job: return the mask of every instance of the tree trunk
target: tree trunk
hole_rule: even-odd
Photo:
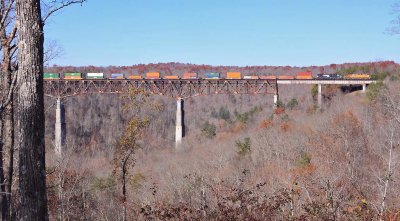
[[[0,215],[1,220],[6,220],[6,213],[8,205],[7,198],[5,191],[6,190],[5,185],[4,174],[3,157],[4,159],[3,148],[3,142],[1,138],[0,143],[0,193],[1,191],[0,202],[1,207],[0,209],[1,217]],[[2,137],[2,124],[3,120],[2,118],[2,114],[0,112],[0,137]]]
[[[11,214],[10,208],[12,193],[11,195],[13,177],[14,157],[14,108],[13,101],[11,96],[11,100],[5,108],[2,114],[2,132],[0,137],[3,143],[2,149],[3,153],[1,157],[2,157],[3,161],[3,166],[2,170],[4,180],[5,190],[2,209],[3,219],[6,220],[11,220],[6,218]],[[10,54],[8,48],[4,48],[2,72],[4,77],[3,87],[4,89],[4,93],[3,97],[7,97],[9,90],[11,90],[12,72],[11,67],[11,63]]]
[[[20,208],[19,215],[20,220],[33,221],[38,220],[48,220],[45,172],[44,118],[43,77],[42,79],[43,67],[43,24],[41,20],[41,15],[40,0],[16,0],[16,11],[18,27],[18,86],[18,129],[19,163],[19,176]]]

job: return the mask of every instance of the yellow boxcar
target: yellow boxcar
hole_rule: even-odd
[[[160,79],[160,73],[158,72],[150,72],[146,73],[146,79]]]
[[[287,80],[292,80],[296,78],[293,76],[280,75],[279,77],[278,75],[278,79]]]
[[[179,76],[164,76],[163,79],[179,79]]]
[[[128,79],[142,79],[143,77],[139,75],[130,75],[129,74]]]
[[[368,74],[348,74],[347,76],[346,74],[344,78],[347,79],[369,79],[372,77]]]
[[[241,79],[241,73],[239,72],[227,72],[227,76],[226,79]]]

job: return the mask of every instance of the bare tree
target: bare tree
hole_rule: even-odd
[[[40,0],[16,0],[16,11],[18,27],[18,60],[19,64],[18,71],[18,118],[19,164],[20,217],[20,220],[48,220],[45,167],[44,118],[44,107],[43,80],[42,76],[43,70],[43,44],[44,38],[40,4]]]
[[[387,204],[391,196],[390,189],[394,188],[393,185],[398,178],[395,172],[400,160],[398,151],[400,144],[399,132],[400,124],[400,108],[399,104],[400,98],[395,92],[394,94],[390,91],[397,91],[399,87],[391,88],[390,87],[384,89],[380,92],[381,96],[380,102],[383,114],[385,114],[387,119],[386,126],[384,129],[384,142],[381,146],[379,156],[383,163],[382,166],[383,166],[381,175],[377,177],[380,188],[380,195],[379,210],[380,220],[384,220],[385,213],[387,208]]]
[[[122,189],[122,197],[123,211],[122,216],[124,221],[128,220],[127,209],[127,185],[129,181],[130,171],[134,164],[135,159],[134,158],[135,151],[140,147],[139,141],[143,136],[146,128],[149,126],[150,120],[148,117],[141,118],[138,116],[140,111],[141,107],[148,105],[147,100],[148,94],[143,94],[143,90],[132,90],[126,97],[129,101],[128,105],[135,111],[135,115],[129,122],[123,134],[120,138],[117,144],[114,155],[114,173],[118,180],[121,181]]]
[[[13,123],[14,119],[13,100],[13,92],[17,78],[16,69],[17,68],[15,58],[16,46],[15,41],[17,28],[15,22],[15,0],[4,0],[0,2],[0,39],[1,61],[1,81],[0,85],[1,89],[0,98],[0,157],[1,161],[0,166],[0,183],[2,195],[0,200],[2,207],[0,213],[3,220],[10,218],[11,213],[10,209],[12,181],[14,162],[14,128]]]
[[[10,205],[12,200],[12,191],[15,162],[14,131],[14,90],[17,80],[17,76],[18,60],[16,56],[18,49],[16,42],[17,35],[17,31],[15,7],[16,0],[0,0],[0,55],[1,61],[0,87],[1,91],[0,96],[0,159],[2,159],[0,163],[0,188],[1,192],[0,199],[1,208],[0,212],[2,219],[10,219],[13,213],[13,209]],[[45,6],[41,10],[46,11],[45,16],[41,19],[43,24],[45,20],[49,18],[52,14],[67,6],[77,3],[82,3],[86,0],[75,1],[51,0],[43,2]],[[50,41],[47,46],[48,50],[45,50],[44,62],[48,62],[61,54],[62,50],[54,41]]]

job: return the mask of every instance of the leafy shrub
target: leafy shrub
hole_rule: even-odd
[[[221,119],[222,119],[228,122],[232,121],[231,120],[231,116],[230,113],[228,109],[224,107],[220,107],[218,116],[220,120]]]
[[[373,72],[375,73],[371,74],[371,78],[372,80],[376,80],[383,81],[388,75],[389,77],[389,73],[387,72]]]
[[[285,113],[286,114],[282,114],[281,119],[283,121],[289,121],[290,120],[289,115]]]
[[[209,108],[211,109],[211,113],[210,114],[212,118],[216,118],[217,119],[218,118],[218,114],[214,108],[214,107]]]
[[[375,101],[384,85],[382,81],[378,81],[377,83],[370,84],[368,87],[367,93],[366,95],[369,101]]]
[[[237,147],[237,152],[238,154],[243,156],[244,155],[245,155],[251,151],[250,144],[251,146],[250,142],[250,138],[249,137],[245,137],[243,141],[237,140],[235,143],[236,149]]]
[[[116,185],[115,181],[111,177],[103,178],[96,177],[92,182],[91,184],[91,188],[95,190],[102,190],[110,188],[115,186]]]
[[[238,121],[244,124],[246,124],[248,121],[250,117],[250,114],[247,112],[246,112],[242,114],[238,114],[236,117]]]
[[[210,139],[215,137],[216,135],[216,126],[213,124],[208,123],[210,122],[205,122],[207,123],[203,124],[201,131],[204,136]]]
[[[285,108],[285,104],[282,102],[284,101],[278,100],[276,104],[276,107],[279,108],[283,108],[284,109]]]
[[[239,113],[235,110],[235,115],[237,120],[242,123],[244,124],[248,123],[248,122],[253,116],[255,114],[262,111],[262,107],[258,106],[255,106],[249,111],[241,114]]]
[[[302,155],[298,162],[301,166],[308,166],[311,162],[311,156],[306,153],[302,154]]]
[[[298,105],[298,103],[297,99],[293,98],[287,103],[287,105],[285,106],[291,110]]]
[[[134,188],[135,189],[139,188],[141,186],[141,182],[145,180],[145,177],[143,173],[137,172],[139,173],[137,173],[130,177],[129,182],[130,186]]]
[[[314,99],[316,99],[316,97],[318,94],[318,85],[314,84],[311,89],[311,94]]]

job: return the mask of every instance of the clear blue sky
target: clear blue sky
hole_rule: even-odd
[[[58,42],[65,51],[60,58],[53,60],[51,64],[80,66],[87,65],[105,66],[110,65],[130,65],[142,63],[176,62],[217,65],[282,65],[303,66],[350,62],[364,62],[382,60],[393,60],[400,63],[400,36],[384,34],[394,16],[391,7],[395,0],[111,0],[90,0],[82,6],[76,5],[54,15],[45,26],[45,37]]]

